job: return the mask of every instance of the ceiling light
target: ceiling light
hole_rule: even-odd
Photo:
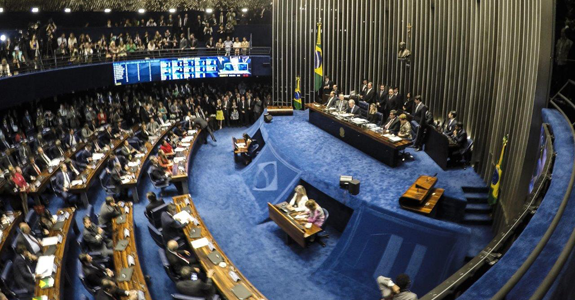
[[[4,42],[5,40],[6,42],[6,37],[3,33],[1,36],[0,34],[0,41]]]
[[[176,11],[176,9],[174,8],[170,8],[169,11],[169,13],[175,13]]]
[[[70,13],[71,11],[71,9],[69,8],[65,8],[64,11],[66,13]]]
[[[32,7],[31,12],[34,13],[38,13],[39,12],[39,8],[37,7]]]
[[[243,8],[240,10],[244,13],[248,12],[248,8]]]
[[[145,13],[145,9],[141,8],[139,10],[138,8],[138,13],[142,14]]]
[[[0,7],[0,13],[3,13],[4,12],[4,8]]]
[[[213,13],[213,9],[211,8],[207,8],[206,11],[206,13]]]
[[[110,13],[111,11],[111,9],[109,8],[107,8],[105,9],[104,10],[105,13]]]

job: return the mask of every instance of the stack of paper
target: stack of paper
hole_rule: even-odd
[[[135,161],[137,162],[129,162],[128,165],[130,167],[135,167],[139,166],[139,162]]]
[[[182,147],[177,147],[175,150],[175,152],[182,152],[187,149]]]
[[[173,217],[175,220],[183,224],[186,224],[192,221],[192,216],[186,211],[182,211],[173,216]]]
[[[146,155],[142,153],[138,153],[134,156],[137,158],[140,158],[145,156]]]
[[[196,249],[202,247],[207,246],[209,242],[206,238],[200,238],[202,239],[198,239],[191,242],[193,248]]]
[[[57,158],[55,159],[54,159],[50,162],[50,166],[54,167],[59,165],[60,164],[60,160],[61,159]]]
[[[43,246],[47,246],[56,245],[58,242],[59,241],[57,236],[53,237],[47,237],[42,240],[42,244]]]
[[[81,185],[83,184],[83,181],[81,180],[75,180],[71,181],[71,184],[72,186]]]
[[[185,142],[190,142],[194,139],[192,138],[194,137],[188,136],[184,138],[180,141]]]
[[[42,278],[50,276],[53,272],[54,266],[54,262],[55,256],[53,255],[49,255],[51,256],[40,256],[38,259],[35,272],[36,275],[41,275]]]
[[[174,163],[178,163],[184,161],[185,161],[186,158],[184,157],[176,157],[173,159]]]
[[[97,161],[101,159],[106,155],[102,153],[93,153],[92,158],[95,161]]]

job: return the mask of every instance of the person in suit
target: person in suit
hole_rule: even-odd
[[[70,149],[75,148],[78,144],[80,139],[74,129],[70,129],[68,134],[65,139],[65,144],[68,149]]]
[[[171,173],[167,171],[162,167],[160,165],[156,157],[151,157],[150,160],[152,164],[150,174],[150,179],[157,185],[162,185],[169,181]]]
[[[68,158],[66,159],[65,159],[64,163],[67,165],[68,169],[72,176],[77,178],[81,173],[80,169],[76,162],[72,161],[72,160]]]
[[[26,179],[31,182],[36,180],[42,173],[42,169],[36,162],[34,157],[30,157],[28,165],[26,166],[24,170],[24,174]]]
[[[89,216],[85,216],[83,219],[84,229],[82,236],[84,242],[89,250],[90,251],[97,251],[102,253],[103,255],[112,256],[114,252],[112,249],[113,245],[113,241],[105,236],[104,230],[92,223]]]
[[[407,114],[411,114],[413,112],[414,102],[411,96],[411,93],[407,93],[406,98],[404,102],[402,107],[403,113]]]
[[[179,246],[177,240],[168,240],[166,250],[166,257],[169,263],[171,268],[176,274],[181,275],[181,271],[183,267],[199,267],[200,265],[197,259],[193,254],[186,250],[182,250],[178,249]]]
[[[90,144],[86,144],[85,148],[80,150],[76,155],[76,160],[80,168],[84,169],[93,161],[92,156],[92,145]]]
[[[386,133],[390,133],[396,135],[397,135],[400,129],[400,121],[397,117],[397,111],[393,110],[391,110],[389,116],[385,122],[384,121],[383,130]]]
[[[348,101],[345,100],[343,94],[340,94],[339,97],[338,101],[337,101],[335,106],[337,111],[346,111],[348,108]]]
[[[335,84],[333,84],[332,89],[332,90],[337,98],[338,96],[339,98],[340,93],[341,94],[343,93],[339,90],[337,85]]]
[[[396,105],[402,106],[403,104],[403,95],[399,93],[399,89],[396,85],[396,87],[394,87],[393,91],[396,103],[398,104]],[[396,110],[400,110],[401,108],[402,107],[397,107]]]
[[[206,120],[205,119],[196,117],[193,122],[195,128],[203,130],[201,131],[207,131],[211,138],[214,142],[218,142],[217,141],[213,133],[213,131]],[[203,135],[204,139],[204,144],[207,144],[207,135],[204,133],[200,133]]]
[[[368,87],[368,83],[367,79],[363,79],[361,89],[359,94],[361,99],[362,98],[366,95],[366,94]]]
[[[28,251],[24,245],[18,245],[16,248],[16,255],[13,264],[13,279],[16,284],[19,288],[23,289],[30,293],[34,292],[36,285],[36,280],[42,277],[39,275],[35,275],[32,270],[35,268],[33,266],[38,257]]]
[[[407,116],[405,114],[401,114],[399,117],[400,124],[398,132],[395,134],[399,137],[410,140],[412,139],[412,136],[411,131],[412,131],[410,122],[407,120]]]
[[[152,134],[149,132],[148,127],[146,124],[147,123],[142,123],[141,126],[140,131],[138,131],[137,136],[141,141],[146,142],[150,139],[149,138]]]
[[[4,151],[13,147],[12,143],[7,139],[5,135],[3,130],[1,128],[0,131],[0,146],[2,149],[0,150]]]
[[[240,124],[247,126],[248,123],[246,115],[247,111],[247,104],[245,100],[245,96],[241,96],[241,98],[238,104],[238,105]]]
[[[213,269],[209,269],[206,273],[206,278],[207,279],[203,280],[200,275],[200,268],[183,267],[181,274],[183,279],[176,283],[176,287],[179,292],[185,295],[194,297],[198,297],[203,298],[207,300],[212,298],[215,293],[215,288],[213,283],[212,278],[215,273]]]
[[[58,173],[54,182],[54,190],[59,193],[64,201],[70,206],[75,205],[71,203],[71,199],[75,196],[68,191],[71,186],[71,182],[75,176],[68,172],[67,164],[63,163],[60,166],[60,172]]]
[[[349,106],[346,111],[348,113],[350,113],[357,117],[358,116],[360,115],[360,111],[359,107],[355,105],[355,101],[353,100],[349,100]]]
[[[147,195],[146,195],[149,202],[149,203],[146,207],[146,214],[149,216],[151,216],[152,212],[155,208],[159,207],[165,204],[165,203],[162,199],[158,199],[155,193],[153,192],[148,192]]]
[[[113,280],[114,272],[108,268],[106,268],[102,265],[98,265],[93,263],[93,257],[88,254],[83,253],[79,255],[79,259],[82,265],[82,270],[85,280],[90,286],[97,287],[102,287],[102,280]]]
[[[117,287],[117,286],[113,280],[103,279],[102,282],[102,288],[97,292],[95,296],[95,300],[116,300],[123,299],[134,300],[138,299],[138,295],[137,291],[133,290],[127,291]]]
[[[450,156],[460,155],[464,153],[461,153],[465,150],[467,143],[467,134],[463,128],[463,123],[459,122],[457,122],[455,126],[454,131],[451,133],[450,142],[452,146],[450,148],[449,146]]]
[[[333,86],[333,82],[330,80],[329,76],[325,76],[323,83],[323,93],[325,94],[329,94],[332,90]]]
[[[60,139],[56,140],[53,146],[49,148],[49,155],[52,159],[57,158],[64,157],[66,152],[62,146]]]
[[[120,194],[120,198],[125,200],[128,196],[128,189],[122,187],[122,176],[126,175],[129,173],[126,171],[122,170],[122,168],[121,164],[117,163],[116,163],[113,168],[111,172],[110,181],[110,185],[114,186],[116,191],[116,193]]]
[[[227,127],[230,127],[230,116],[231,106],[231,102],[228,96],[224,96],[222,103],[222,110],[224,117],[225,123]]]
[[[90,129],[88,123],[85,123],[81,131],[81,136],[84,141],[86,141],[90,139],[94,133],[94,131]]]
[[[148,128],[152,135],[157,135],[160,129],[160,125],[159,124],[155,119],[151,118],[150,117],[150,121],[148,124]]]
[[[444,127],[443,133],[449,136],[451,136],[455,129],[455,127],[457,123],[456,117],[457,113],[456,111],[450,111],[448,114],[448,120],[444,122],[443,129]]]
[[[424,119],[426,111],[427,111],[427,107],[423,104],[422,99],[420,95],[417,95],[414,100],[414,107],[412,115],[413,115],[413,119],[419,124],[421,124],[423,119]]]
[[[263,111],[263,103],[259,97],[255,97],[255,99],[253,103],[253,119],[254,121],[258,120],[261,115]]]
[[[33,156],[32,150],[31,149],[26,140],[24,140],[20,145],[20,146],[18,149],[18,155],[22,164],[25,164],[29,159],[29,158]]]
[[[373,88],[373,83],[371,82],[369,82],[366,89],[365,94],[362,98],[365,102],[370,103],[370,104],[376,102],[375,91]]]
[[[107,165],[107,172],[111,174],[114,170],[115,165],[119,164],[124,171],[127,171],[129,168],[127,159],[123,156],[119,156],[112,153],[109,157]]]
[[[327,101],[325,106],[327,110],[328,109],[332,107],[335,107],[337,100],[336,96],[335,98],[335,94],[333,91],[329,93],[329,97]]]
[[[101,207],[100,212],[98,219],[99,224],[105,226],[108,232],[111,232],[112,228],[111,224],[113,219],[121,215],[122,215],[122,210],[116,202],[114,198],[108,195],[105,200]]]
[[[115,138],[113,134],[112,133],[112,128],[111,126],[107,126],[105,130],[99,137],[99,141],[101,144],[102,145],[109,145]]]
[[[38,153],[37,155],[38,157],[37,162],[42,165],[46,168],[50,166],[51,160],[48,156],[44,151],[42,147],[38,147],[37,152]]]
[[[394,94],[393,89],[389,88],[391,89],[388,89],[388,92],[386,104],[386,109],[388,113],[391,110],[395,110],[397,111],[400,105],[399,105],[397,101],[397,97]]]
[[[33,254],[37,254],[41,252],[43,246],[41,240],[37,238],[31,230],[30,226],[27,223],[23,222],[19,224],[20,233],[17,237],[17,244],[24,245],[27,251]]]
[[[376,94],[376,104],[378,108],[378,112],[385,113],[387,106],[388,92],[385,88],[385,85],[381,84],[379,90]]]
[[[173,217],[177,212],[175,204],[171,203],[167,206],[167,211],[162,212],[161,217],[162,235],[165,243],[178,237],[183,237],[182,229],[186,226],[173,218]]]
[[[137,150],[132,147],[127,140],[126,140],[120,150],[120,152],[123,156],[125,158],[129,161],[131,161],[135,155],[140,153],[141,152]]]

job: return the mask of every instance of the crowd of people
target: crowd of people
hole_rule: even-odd
[[[367,80],[362,81],[360,92],[351,94],[348,100],[337,86],[326,76],[323,83],[323,94],[328,95],[325,104],[326,108],[334,108],[338,111],[344,111],[361,117],[360,108],[356,105],[356,101],[363,101],[367,103],[368,108],[363,116],[372,123],[380,125],[383,133],[390,134],[412,141],[416,152],[422,149],[428,129],[434,128],[447,136],[450,144],[449,155],[455,159],[459,159],[467,144],[467,134],[464,129],[463,124],[456,119],[457,111],[450,111],[446,120],[442,123],[434,121],[433,115],[423,101],[423,97],[419,95],[412,97],[410,92],[405,97],[399,93],[399,88],[381,84],[377,90],[372,83]],[[410,121],[417,123],[418,128],[414,136]],[[386,116],[380,122],[379,115]]]
[[[200,48],[213,49],[217,55],[248,55],[252,44],[246,37],[234,36],[235,27],[238,23],[235,12],[229,11],[226,15],[222,12],[218,19],[215,14],[198,15],[194,21],[186,14],[161,16],[157,21],[152,18],[144,19],[124,19],[121,24],[108,20],[105,27],[125,27],[127,31],[123,33],[95,36],[90,36],[90,28],[85,28],[78,35],[59,28],[51,18],[44,26],[40,22],[32,23],[18,36],[6,37],[5,41],[0,41],[0,77],[6,77],[29,71],[44,69],[48,58],[50,63],[54,60],[64,65],[68,64],[87,63],[95,61],[120,60],[137,53],[144,53],[151,56],[155,56],[161,51],[173,51],[192,50]],[[127,28],[142,27],[151,29],[141,33]],[[154,30],[158,25],[163,28]]]

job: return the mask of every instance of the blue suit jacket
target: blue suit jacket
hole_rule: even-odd
[[[161,215],[162,235],[165,243],[181,235],[182,231],[183,225],[177,221],[171,216],[169,214],[166,210]]]

